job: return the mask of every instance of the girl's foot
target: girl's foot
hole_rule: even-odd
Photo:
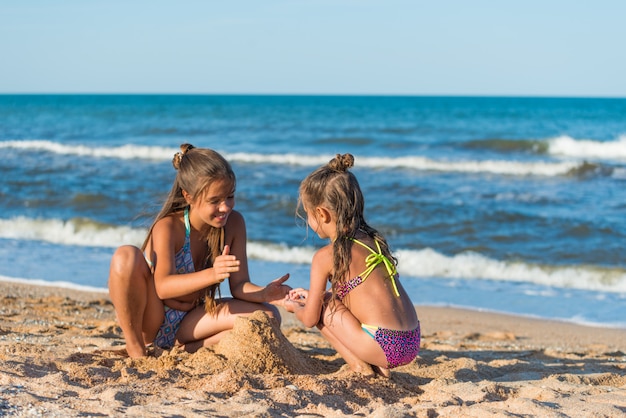
[[[385,378],[389,379],[391,375],[391,373],[390,369],[372,365],[371,367],[374,373],[379,375]]]
[[[374,377],[375,375],[375,370],[373,370],[372,366],[366,363],[355,365],[350,367],[353,372],[358,373],[362,376],[365,377]]]
[[[365,362],[358,359],[355,361],[349,362],[347,365],[351,372],[359,374],[364,377],[374,377],[375,373],[371,365]]]
[[[145,346],[141,344],[128,344],[127,342],[125,349],[127,355],[132,358],[138,358],[143,357],[147,355],[147,351],[146,346]]]

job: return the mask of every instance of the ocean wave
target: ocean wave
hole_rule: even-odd
[[[0,149],[5,148],[27,150],[36,150],[49,152],[64,155],[71,155],[100,158],[135,159],[162,160],[172,159],[178,149],[165,147],[133,145],[129,144],[116,147],[90,147],[82,145],[68,145],[46,140],[11,140],[7,141],[0,141]]]
[[[53,219],[35,219],[23,217],[16,217],[8,219],[0,219],[0,238],[10,239],[43,241],[63,245],[102,247],[115,248],[120,245],[125,244],[139,245],[143,242],[147,231],[143,229],[121,226],[112,226],[81,218],[75,218],[67,220]]]
[[[548,154],[555,156],[574,158],[582,158],[588,160],[609,160],[626,161],[626,135],[622,135],[614,141],[599,141],[583,139],[575,139],[569,136],[564,135],[548,140]]]
[[[408,169],[422,171],[455,172],[468,173],[481,173],[518,176],[566,176],[577,170],[584,162],[561,161],[553,162],[544,161],[528,162],[505,160],[469,160],[465,161],[437,160],[420,156],[392,157],[364,157],[358,156],[358,166],[376,169]],[[177,148],[172,148],[153,146],[125,145],[117,147],[88,147],[81,145],[72,146],[43,140],[29,140],[25,141],[0,141],[0,148],[26,149],[41,150],[60,154],[127,159],[169,160],[177,152]],[[327,163],[334,155],[310,155],[292,154],[222,153],[228,160],[239,163],[288,165],[314,167]]]
[[[283,244],[256,242],[248,242],[247,247],[247,255],[252,259],[274,262],[283,262],[293,264],[310,264],[311,261],[316,249],[309,246],[293,247]]]
[[[486,173],[519,176],[557,176],[568,175],[581,164],[573,162],[522,162],[506,160],[456,161],[435,160],[419,156],[410,156],[408,157],[358,157],[358,166],[379,169],[411,169],[423,171],[455,172],[470,173]],[[326,163],[334,156],[330,155],[314,156],[307,156],[295,154],[265,154],[236,153],[224,155],[228,160],[250,163],[264,163],[285,164],[307,166],[318,166]]]
[[[480,254],[472,252],[466,252],[451,256],[447,256],[429,248],[419,250],[398,250],[396,254],[399,261],[399,272],[412,276],[433,277],[453,279],[485,279],[489,280],[532,283],[562,288],[568,288],[621,293],[626,292],[626,270],[619,268],[611,268],[596,266],[562,266],[533,264],[522,261],[503,261],[491,259]]]
[[[489,280],[532,283],[556,287],[612,292],[626,292],[626,270],[619,268],[609,268],[597,266],[568,266],[542,265],[519,261],[505,261],[495,260],[473,252],[465,252],[450,257],[429,248],[418,250],[398,250],[396,254],[399,260],[399,272],[405,277],[430,277],[450,279],[485,279]],[[123,244],[141,245],[146,233],[146,229],[106,225],[83,219],[57,220],[33,219],[18,217],[10,219],[0,219],[0,238],[26,240],[37,240],[62,245],[71,245],[115,248]],[[309,264],[316,249],[309,246],[293,247],[283,244],[260,242],[249,242],[247,248],[249,258],[257,260],[295,264]]]
[[[49,287],[55,287],[75,290],[89,292],[101,293],[105,294],[108,293],[108,289],[103,287],[98,287],[82,285],[70,282],[64,281],[49,281],[38,279],[34,279],[18,278],[0,275],[0,281],[6,282],[23,284],[40,286]]]
[[[626,135],[619,136],[616,140],[610,141],[600,141],[589,139],[576,139],[567,135],[562,135],[557,137],[540,140],[530,139],[525,140],[513,139],[505,139],[499,138],[474,140],[463,143],[460,146],[464,148],[475,150],[491,150],[505,153],[516,152],[524,152],[542,155],[544,154],[556,157],[564,157],[582,159],[589,161],[605,160],[612,161],[622,161],[626,160]]]

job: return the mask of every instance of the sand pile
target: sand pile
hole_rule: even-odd
[[[216,354],[224,356],[227,360],[227,365],[238,371],[253,373],[288,374],[311,374],[314,370],[313,362],[303,353],[295,348],[281,332],[278,322],[262,311],[257,311],[247,318],[237,318],[233,330],[216,345],[214,350]]]

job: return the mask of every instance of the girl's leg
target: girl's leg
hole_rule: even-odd
[[[235,318],[242,316],[250,316],[254,311],[263,310],[271,317],[276,318],[280,323],[280,317],[278,309],[272,305],[249,302],[237,299],[226,298],[221,300],[218,310],[215,315],[210,315],[205,312],[202,305],[189,312],[183,319],[177,333],[177,342],[184,345],[186,351],[193,352],[204,346],[208,346],[218,343],[234,326]]]
[[[199,349],[203,347],[207,347],[216,344],[225,336],[230,333],[231,329],[227,329],[211,336],[203,340],[193,341],[181,345],[187,352],[191,353],[195,353]]]
[[[157,296],[151,271],[148,266],[140,249],[133,246],[122,246],[116,250],[111,261],[109,279],[109,294],[116,311],[118,321],[123,332],[126,342],[126,349],[130,357],[140,357],[146,355],[145,345],[152,342],[164,318],[164,311],[163,304]]]
[[[370,376],[374,374],[372,367],[366,362],[357,357],[355,354],[338,339],[331,330],[322,323],[319,323],[318,327],[321,333],[333,347],[349,366],[351,370],[365,376]]]
[[[322,317],[318,327],[323,335],[343,358],[352,370],[367,375],[372,373],[372,365],[377,373],[385,374],[383,370],[387,365],[387,359],[382,349],[376,341],[361,328],[361,324],[341,302],[330,298],[322,313]]]

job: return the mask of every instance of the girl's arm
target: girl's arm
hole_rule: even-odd
[[[296,301],[290,304],[293,311],[296,316],[305,326],[310,327],[316,326],[320,321],[326,290],[329,275],[332,270],[332,246],[329,245],[316,252],[312,261],[310,277],[310,287],[308,292],[298,292],[297,295],[305,298]]]
[[[212,268],[182,275],[176,273],[175,264],[175,250],[183,245],[185,233],[184,224],[175,216],[168,216],[158,221],[152,231],[152,250],[156,256],[154,276],[156,290],[160,299],[176,299],[188,302],[194,302],[198,297],[200,291],[213,284],[223,281],[227,276]]]
[[[289,277],[289,273],[273,281],[265,287],[258,286],[250,281],[247,259],[247,237],[245,221],[242,215],[238,211],[233,211],[229,216],[226,228],[226,242],[230,247],[230,254],[235,256],[240,261],[239,270],[230,274],[229,283],[231,294],[235,298],[252,302],[262,303],[263,302],[282,304],[286,295],[288,294],[290,287],[283,284]]]

